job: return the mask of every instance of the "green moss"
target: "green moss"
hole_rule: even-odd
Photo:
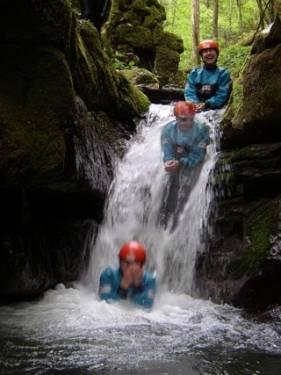
[[[138,85],[143,84],[147,86],[154,87],[159,87],[159,82],[155,75],[146,69],[142,68],[135,67],[129,70],[122,70],[121,73],[124,74],[127,79],[134,84]]]
[[[242,273],[248,273],[256,270],[265,259],[270,248],[270,236],[274,231],[277,220],[277,201],[271,201],[266,200],[262,201],[256,202],[250,206],[248,216],[245,222],[246,234],[249,239],[249,245],[244,251],[239,263],[240,263],[239,268]]]
[[[126,24],[122,24],[116,27],[116,38],[118,42],[118,43],[127,44],[135,48],[145,48],[143,49],[153,48],[153,40],[151,30],[141,25],[133,26],[132,24],[128,23]]]
[[[156,50],[156,55],[154,69],[156,74],[160,77],[162,84],[166,84],[169,80],[170,75],[177,72],[177,68],[179,63],[180,56],[178,52],[168,49],[170,48],[162,47],[158,47]]]
[[[176,51],[179,53],[181,53],[184,51],[183,40],[179,37],[174,34],[167,32],[166,32],[161,35],[161,41],[159,44],[166,48]]]
[[[0,167],[2,174],[6,176],[5,180],[7,184],[23,184],[27,186],[32,181],[40,180],[43,175],[62,165],[64,161],[64,133],[71,125],[71,121],[74,114],[74,94],[70,72],[64,56],[61,52],[50,47],[34,49],[34,48],[12,46],[2,50],[3,54],[2,64],[0,68],[1,90],[0,113],[0,121],[3,134],[1,146],[1,155]]]

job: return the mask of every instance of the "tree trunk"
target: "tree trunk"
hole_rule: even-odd
[[[200,0],[192,0],[192,61],[194,65],[199,65],[200,63],[200,57],[198,51],[198,46],[200,39]]]
[[[239,24],[240,31],[242,34],[243,30],[243,24],[242,9],[242,1],[240,0],[238,0],[236,1],[237,5],[238,12]]]
[[[217,39],[218,37],[218,25],[219,7],[219,0],[213,0],[213,14],[212,29],[212,33],[214,38]]]
[[[177,0],[174,0],[172,4],[173,9],[172,12],[172,26],[174,29],[176,18],[177,11],[178,3],[177,5]]]
[[[229,30],[231,33],[232,29],[232,21],[233,5],[233,0],[229,0],[229,8],[228,12],[229,12],[228,16],[229,24]]]

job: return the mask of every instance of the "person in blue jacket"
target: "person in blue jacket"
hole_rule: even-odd
[[[178,101],[174,108],[174,113],[177,119],[166,124],[161,133],[161,146],[163,154],[164,167],[167,172],[172,172],[176,171],[182,167],[183,168],[193,167],[202,162],[205,157],[207,145],[209,144],[209,128],[204,124],[194,119],[196,108],[194,104],[188,102]]]
[[[161,135],[161,146],[165,171],[169,173],[170,177],[166,188],[164,192],[163,202],[160,213],[160,223],[166,227],[172,215],[173,218],[172,229],[176,226],[179,214],[182,210],[187,199],[198,178],[202,164],[206,154],[207,147],[209,143],[209,128],[203,123],[195,119],[196,107],[193,103],[182,101],[178,101],[174,108],[175,120],[170,122],[164,126]]]
[[[119,254],[120,267],[115,269],[110,267],[106,268],[102,273],[100,277],[99,290],[99,295],[100,299],[109,302],[124,300],[126,299],[145,308],[151,308],[153,304],[156,290],[156,281],[155,277],[143,269],[146,259],[146,251],[144,245],[136,241],[127,241],[121,248]]]
[[[219,53],[219,46],[217,42],[213,40],[204,40],[198,45],[199,53],[203,62],[203,67],[194,68],[189,74],[184,94],[185,100],[196,104],[197,111],[222,108],[228,101],[231,91],[231,80],[229,71],[225,68],[219,67],[217,65],[217,61]]]

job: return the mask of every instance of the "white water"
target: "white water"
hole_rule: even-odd
[[[280,375],[280,361],[270,357],[270,363],[267,354],[281,356],[280,327],[267,324],[258,324],[244,318],[239,310],[228,306],[221,306],[189,296],[186,292],[192,292],[193,270],[196,253],[204,248],[202,229],[205,225],[213,196],[208,181],[217,156],[214,143],[209,146],[208,155],[196,185],[183,211],[177,227],[171,233],[169,227],[165,230],[157,224],[161,197],[167,177],[162,168],[159,139],[161,129],[170,117],[170,106],[152,106],[148,124],[142,124],[136,137],[130,141],[128,152],[116,170],[116,178],[112,187],[104,223],[97,238],[89,271],[82,284],[67,289],[61,285],[45,294],[44,298],[39,301],[0,308],[0,373],[6,375],[29,374],[94,374],[98,373],[143,374],[225,374],[261,374]],[[121,243],[130,238],[142,240],[150,250],[150,268],[156,270],[160,286],[153,311],[147,312],[125,303],[111,305],[99,301],[95,293],[99,272],[109,264],[116,264],[118,249]],[[172,290],[168,291],[165,272],[169,272],[170,285]],[[208,113],[208,124],[213,128],[214,124],[210,119],[214,114]],[[167,267],[167,256],[172,267]],[[171,272],[174,266],[179,272]]]

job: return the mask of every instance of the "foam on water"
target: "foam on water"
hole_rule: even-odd
[[[245,350],[281,354],[281,338],[276,329],[268,324],[257,324],[243,318],[239,310],[226,306],[220,306],[184,294],[162,293],[157,299],[153,310],[148,312],[124,303],[110,305],[104,302],[98,301],[94,294],[82,289],[66,289],[61,285],[54,290],[47,292],[41,301],[0,308],[1,337],[8,337],[5,346],[6,352],[12,354],[0,356],[0,366],[7,369],[18,362],[20,366],[31,370],[35,368],[52,368],[61,369],[77,367],[91,370],[124,368],[128,369],[141,367],[145,361],[170,361],[179,355],[195,354],[204,349],[226,351],[238,351]]]

